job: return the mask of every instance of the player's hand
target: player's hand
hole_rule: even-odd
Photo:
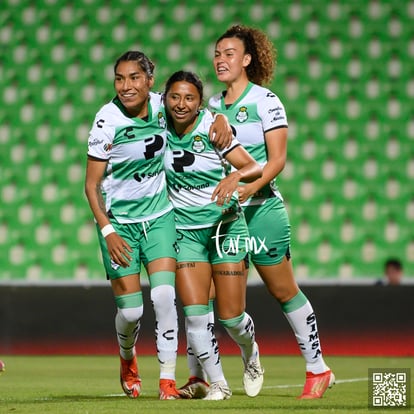
[[[229,203],[233,193],[237,188],[239,182],[240,176],[237,172],[233,172],[221,180],[215,189],[212,195],[211,199],[213,202],[216,198],[216,205],[221,206],[224,204]]]
[[[226,116],[222,114],[217,114],[216,119],[211,125],[209,131],[209,136],[211,141],[213,142],[214,146],[221,150],[225,149],[230,147],[233,137],[233,132],[231,127]]]
[[[249,184],[242,185],[237,187],[238,197],[238,199],[240,203],[244,203],[246,201],[255,194],[256,191],[251,183],[247,183]]]
[[[129,266],[132,259],[129,253],[132,253],[132,249],[126,241],[120,236],[115,232],[110,234],[105,238],[107,245],[108,251],[111,259],[116,263],[125,268]]]

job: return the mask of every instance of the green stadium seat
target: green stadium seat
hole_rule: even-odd
[[[9,0],[0,14],[0,48],[5,51],[0,62],[0,100],[2,107],[0,118],[0,177],[4,184],[0,191],[0,245],[7,256],[1,255],[0,264],[5,271],[0,280],[105,280],[92,217],[83,192],[84,171],[88,132],[97,109],[112,98],[113,62],[123,51],[139,48],[156,62],[156,86],[160,91],[171,72],[183,68],[197,72],[204,80],[206,98],[223,88],[216,80],[212,66],[215,39],[231,24],[240,23],[260,27],[269,34],[278,50],[277,76],[269,87],[277,92],[286,106],[289,122],[288,162],[278,181],[287,204],[292,225],[292,245],[296,274],[304,278],[334,277],[346,280],[363,276],[378,277],[385,255],[395,254],[405,261],[407,275],[414,275],[413,195],[411,183],[414,178],[414,113],[411,103],[414,98],[414,59],[413,2],[289,2],[282,7],[266,2],[244,4],[196,0],[190,4],[179,2],[107,3],[96,0],[79,0],[57,7],[53,2],[42,0],[33,5]],[[23,262],[18,258],[23,254],[28,256]],[[306,229],[312,229],[306,240]]]

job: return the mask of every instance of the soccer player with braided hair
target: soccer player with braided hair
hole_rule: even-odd
[[[163,400],[178,399],[180,395],[176,388],[175,374],[178,340],[178,326],[175,300],[176,234],[173,206],[168,198],[164,162],[167,139],[166,132],[167,120],[161,95],[151,91],[154,84],[154,63],[141,51],[128,51],[118,58],[114,67],[114,85],[116,96],[98,111],[89,134],[87,164],[85,182],[85,192],[96,223],[105,270],[113,291],[117,308],[115,326],[120,352],[120,381],[125,394],[131,398],[137,398],[141,392],[141,380],[138,370],[135,345],[138,337],[143,310],[143,302],[141,286],[141,262],[145,266],[149,279],[151,301],[155,312],[156,324],[155,330],[157,353],[160,367],[159,398]],[[221,121],[216,121],[210,126],[209,135],[219,145],[228,132],[231,138],[231,128],[221,115]]]

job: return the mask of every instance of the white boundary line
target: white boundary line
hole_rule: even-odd
[[[263,389],[277,389],[294,388],[298,388],[303,387],[303,383],[301,384],[280,385],[270,386],[263,386]],[[367,376],[363,378],[356,378],[346,379],[340,380],[336,379],[334,384],[350,383],[368,381],[368,380]],[[244,388],[235,388],[238,390],[242,390]]]
[[[267,386],[263,386],[263,389],[278,389],[295,388],[299,388],[303,387],[303,384],[286,384],[282,385],[278,385],[270,386],[272,385]],[[335,381],[335,384],[351,383],[356,382],[361,382],[368,381],[369,377],[364,377],[360,378],[354,378],[338,380]],[[102,396],[104,397],[123,397],[127,396],[123,393],[117,393],[115,394],[108,394]],[[40,401],[42,401],[53,400],[57,398],[49,397],[45,397],[43,398],[39,398],[35,400]],[[243,388],[235,388],[233,389],[238,391],[243,390]],[[140,395],[145,396],[145,392]]]
[[[268,386],[263,386],[263,389],[278,389],[295,388],[299,388],[303,387],[303,383],[301,384],[292,384]],[[335,380],[335,384],[351,383],[356,382],[361,382],[368,381],[368,377],[364,377],[360,378],[355,378],[339,380]],[[126,395],[124,394],[106,394],[108,395],[104,395],[104,397],[123,397]],[[233,388],[233,389],[238,391],[243,390],[243,388]],[[143,392],[141,395],[145,395]]]

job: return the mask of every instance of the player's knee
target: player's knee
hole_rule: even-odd
[[[143,306],[138,306],[140,307],[127,308],[123,308],[125,309],[118,308],[118,314],[128,323],[135,324],[142,318],[143,312]]]
[[[166,312],[170,312],[171,308],[175,308],[175,302],[176,296],[174,287],[169,285],[162,285],[155,288],[151,289],[151,300],[156,311],[160,311],[164,310]]]
[[[293,298],[299,292],[297,291],[299,290],[288,287],[284,287],[282,286],[277,289],[270,290],[270,292],[275,299],[280,303],[282,304],[287,302]]]

